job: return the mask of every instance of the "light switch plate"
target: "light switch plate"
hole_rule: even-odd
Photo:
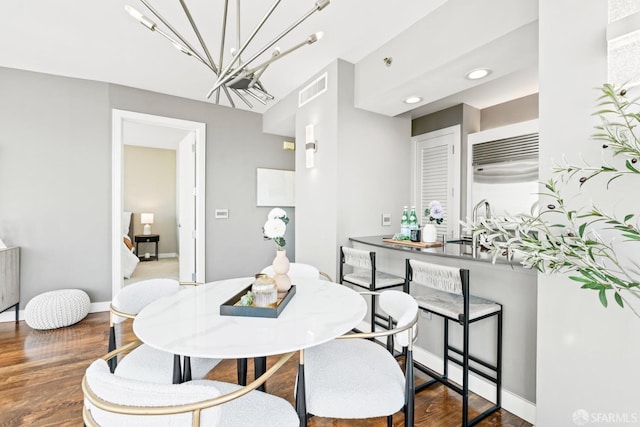
[[[229,213],[228,209],[215,209],[215,219],[228,219],[229,215]]]
[[[391,214],[389,213],[383,213],[382,216],[382,226],[391,226]]]

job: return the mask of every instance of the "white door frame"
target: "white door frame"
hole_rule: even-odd
[[[124,110],[112,109],[112,295],[116,294],[124,285],[121,261],[123,199],[123,123],[127,121],[168,127],[195,132],[196,162],[196,201],[195,218],[196,228],[195,232],[196,242],[196,282],[205,282],[205,173],[206,125],[202,123],[129,111]]]

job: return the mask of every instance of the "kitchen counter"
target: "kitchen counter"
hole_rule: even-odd
[[[406,252],[408,257],[419,254],[432,255],[442,257],[462,259],[466,261],[475,261],[489,263],[494,263],[492,254],[485,250],[479,250],[476,258],[472,257],[472,253],[471,244],[449,243],[445,243],[441,246],[424,248],[408,246],[407,245],[384,242],[383,239],[388,239],[392,237],[391,235],[378,235],[380,236],[349,237],[350,241],[372,246]],[[515,268],[524,268],[516,261],[511,263],[503,256],[498,256],[495,261],[495,264],[500,264],[514,267]]]

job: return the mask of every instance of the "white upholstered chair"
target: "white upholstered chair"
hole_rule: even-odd
[[[287,274],[290,278],[297,277],[305,277],[318,278],[325,279],[329,281],[333,281],[331,277],[327,273],[321,272],[315,267],[309,264],[299,263],[290,263],[289,271]],[[262,270],[261,273],[266,274],[270,276],[274,276],[274,272],[273,268],[270,264]]]
[[[416,368],[429,375],[434,379],[421,385],[415,390],[418,392],[436,382],[444,384],[462,396],[462,427],[474,425],[501,407],[502,361],[502,305],[493,301],[470,295],[469,270],[439,265],[411,259],[406,259],[406,292],[420,288],[423,294],[415,297],[421,310],[443,318],[444,345],[443,370],[441,374],[417,362],[415,364]],[[494,318],[496,327],[496,338],[495,362],[488,362],[472,355],[470,349],[470,325],[476,322]],[[495,385],[496,397],[493,405],[469,419],[469,374],[470,370]],[[462,330],[462,339],[461,348],[453,346],[449,340],[449,322],[460,325]],[[448,379],[448,368],[451,361],[462,368],[462,387]]]
[[[401,410],[405,411],[405,426],[413,426],[414,408],[413,344],[417,335],[418,306],[414,298],[408,294],[400,291],[389,290],[378,294],[381,309],[394,320],[395,325],[394,329],[371,333],[355,333],[342,336],[327,343],[301,351],[301,360],[299,378],[304,378],[304,390],[296,390],[298,399],[303,399],[306,404],[306,413],[323,417],[349,419],[386,416],[390,426],[393,414]],[[391,334],[395,335],[397,343],[402,346],[405,357],[405,375],[399,363],[392,354],[379,344],[366,338],[386,336]],[[301,424],[307,423],[305,418]]]
[[[299,419],[291,404],[284,399],[254,390],[276,372],[294,353],[286,354],[262,376],[247,386],[243,387],[233,384],[207,380],[192,381],[181,384],[157,384],[124,378],[111,373],[106,361],[111,356],[118,352],[127,350],[140,343],[134,342],[95,361],[88,367],[82,382],[84,397],[83,419],[86,426],[119,427],[134,426],[138,427],[151,426],[201,426],[248,427],[260,426],[267,427],[298,427]]]
[[[146,306],[157,299],[177,293],[180,289],[179,282],[173,279],[165,279],[161,278],[135,282],[126,286],[116,294],[112,301],[110,309],[111,314],[108,352],[113,351],[116,347],[115,325],[128,319],[132,319]],[[137,348],[118,364],[116,357],[111,358],[108,363],[111,371],[118,375],[133,379],[158,383],[180,382],[182,378],[174,378],[174,364],[179,363],[179,356],[158,350],[144,344]],[[190,358],[189,363],[185,362],[186,379],[201,379],[221,361],[217,359],[197,358]]]

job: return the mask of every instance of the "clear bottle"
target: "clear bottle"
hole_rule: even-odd
[[[419,229],[418,219],[417,217],[416,210],[415,206],[411,206],[411,210],[409,216],[409,229],[411,230],[415,230]]]
[[[404,206],[400,224],[400,234],[404,237],[410,237],[409,218],[408,206]]]

